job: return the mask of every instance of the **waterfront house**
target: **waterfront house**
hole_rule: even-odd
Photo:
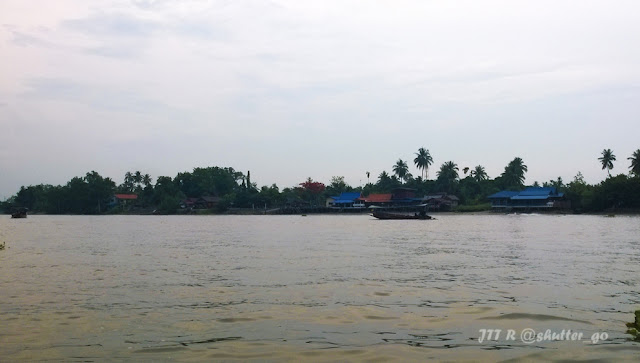
[[[107,207],[112,208],[116,206],[120,206],[123,210],[127,210],[134,206],[138,198],[138,194],[133,194],[119,193],[114,195],[107,201]]]
[[[329,196],[331,197],[327,197],[325,201],[325,205],[327,208],[332,207],[334,206],[334,202],[340,197],[337,196]]]
[[[136,199],[137,201],[138,195],[136,194],[130,194],[120,193],[118,194],[114,194],[109,201],[108,205],[110,206],[121,205],[125,205],[135,203]]]
[[[220,203],[221,199],[220,197],[210,196],[205,196],[201,197],[196,201],[195,206],[198,208],[206,209],[210,209],[215,207]]]
[[[416,198],[416,189],[404,187],[399,187],[392,190],[392,194],[391,203],[396,206],[406,206],[418,204],[422,203],[422,198]]]
[[[428,205],[429,208],[433,210],[448,210],[459,205],[459,199],[457,196],[448,194],[443,192],[444,193],[437,193],[432,195],[428,195],[422,198],[422,202]]]
[[[360,200],[361,196],[361,192],[343,192],[337,197],[333,197],[335,198],[333,202],[333,207],[340,208],[362,208],[366,205]]]
[[[505,208],[509,207],[511,202],[511,198],[519,194],[519,192],[515,191],[510,191],[504,190],[486,197],[490,200],[492,208],[498,209],[501,208]]]
[[[412,199],[416,197],[415,196],[416,189],[404,187],[399,187],[392,190],[392,198],[396,200],[408,199]]]
[[[195,208],[197,202],[199,198],[186,198],[180,202],[180,207],[183,209],[188,208],[186,209],[191,209]]]
[[[371,206],[388,206],[392,204],[392,194],[379,194],[373,193],[371,194],[370,194],[366,197],[361,198],[365,204],[367,208]]]
[[[301,198],[298,196],[287,196],[286,200],[285,201],[285,208],[307,208],[311,207],[311,203],[307,201],[305,201]]]
[[[570,203],[562,192],[558,192],[556,187],[530,187],[520,192],[508,191],[502,191],[489,196],[488,198],[491,202],[492,208],[500,210],[539,210],[566,209],[570,208]]]

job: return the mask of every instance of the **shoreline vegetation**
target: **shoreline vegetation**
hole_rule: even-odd
[[[484,213],[492,209],[487,196],[502,190],[522,191],[527,187],[552,187],[563,193],[571,204],[571,209],[551,213],[626,214],[640,214],[640,148],[630,158],[629,174],[611,175],[616,158],[611,149],[604,149],[598,160],[607,174],[605,180],[597,184],[587,184],[579,171],[570,183],[565,183],[560,177],[541,184],[537,181],[530,185],[523,184],[528,168],[520,157],[516,157],[505,167],[503,173],[491,180],[483,166],[461,167],[452,161],[444,162],[436,172],[434,179],[428,179],[433,160],[429,150],[420,147],[413,162],[420,175],[414,178],[407,162],[400,158],[392,167],[392,172],[382,171],[376,178],[366,171],[367,183],[364,187],[353,187],[347,184],[342,176],[333,176],[327,185],[309,178],[295,186],[281,189],[275,184],[259,187],[251,179],[250,170],[245,174],[230,167],[196,167],[190,172],[180,172],[175,177],[159,176],[154,184],[151,175],[138,171],[126,173],[120,185],[92,170],[82,177],[74,177],[64,185],[43,184],[24,186],[14,195],[0,203],[0,211],[8,213],[19,208],[27,208],[30,214],[104,215],[111,214],[135,215],[148,214],[280,214],[349,212],[326,208],[327,199],[345,192],[357,192],[363,195],[388,193],[397,188],[411,188],[418,197],[442,193],[458,196],[460,203],[450,212],[467,213]],[[207,201],[194,208],[195,200]]]

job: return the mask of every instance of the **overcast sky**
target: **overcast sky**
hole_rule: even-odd
[[[173,176],[198,166],[230,166],[251,175],[258,186],[277,183],[281,188],[298,184],[308,177],[327,183],[332,176],[344,176],[353,187],[367,182],[365,173],[370,170],[373,182],[382,170],[390,171],[398,157],[410,162],[413,175],[419,175],[412,162],[418,147],[429,148],[434,159],[431,177],[443,162],[452,160],[461,168],[483,165],[492,179],[517,155],[528,165],[527,184],[561,177],[568,182],[580,170],[591,184],[606,177],[597,159],[604,148],[611,148],[617,156],[613,173],[628,173],[628,158],[640,145],[640,2],[636,1],[269,1],[55,0],[1,0],[0,11],[0,197],[7,198],[24,185],[44,183],[62,184],[93,169],[121,184],[125,171]]]

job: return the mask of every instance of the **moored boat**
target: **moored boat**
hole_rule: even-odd
[[[17,210],[11,214],[11,218],[26,218],[27,216],[27,210],[26,208],[22,208]]]
[[[393,220],[411,220],[415,219],[424,220],[429,220],[434,218],[430,216],[425,213],[426,212],[406,213],[399,212],[377,211],[377,210],[372,212],[372,216],[378,219]]]

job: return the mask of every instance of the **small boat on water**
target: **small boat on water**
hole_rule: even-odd
[[[26,208],[22,208],[17,210],[11,214],[11,218],[27,218],[27,210]]]
[[[372,216],[378,219],[393,220],[411,220],[413,219],[428,220],[435,219],[425,213],[427,212],[405,213],[401,212],[397,212],[379,211],[375,210],[372,212]]]

